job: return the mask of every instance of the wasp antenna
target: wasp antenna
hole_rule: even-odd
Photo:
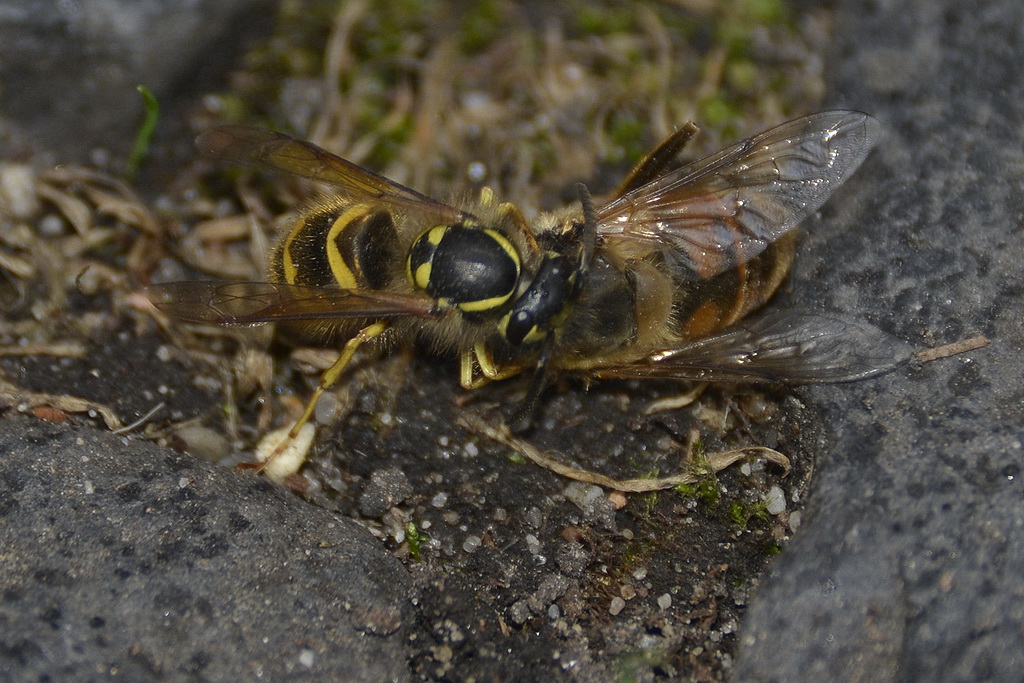
[[[577,183],[576,189],[579,196],[583,212],[584,222],[582,226],[582,241],[581,268],[585,271],[591,263],[596,245],[598,223],[596,207],[588,188],[584,183]]]
[[[516,408],[509,421],[510,428],[514,432],[522,432],[529,428],[533,414],[545,385],[548,363],[552,355],[554,344],[554,337],[549,334],[544,343],[532,375],[527,393],[523,399]]]

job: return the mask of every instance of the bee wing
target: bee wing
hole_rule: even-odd
[[[243,125],[228,125],[211,129],[198,136],[196,142],[203,155],[256,168],[264,168],[300,176],[340,188],[347,194],[399,205],[432,215],[447,223],[455,223],[469,216],[460,210],[421,194],[327,151],[311,143],[275,131]]]
[[[345,318],[381,319],[407,316],[430,317],[437,314],[435,301],[424,295],[368,290],[309,287],[282,283],[242,282],[185,281],[151,285],[146,288],[147,295],[157,308],[172,316],[188,322],[227,325],[250,325],[277,321],[326,320]]]
[[[793,120],[682,167],[617,197],[598,211],[598,232],[602,239],[648,242],[666,249],[706,278],[752,259],[822,205],[831,193],[862,163],[878,134],[879,125],[873,117],[855,111],[829,111]]]
[[[792,383],[841,382],[868,378],[892,369],[911,358],[913,351],[909,345],[866,323],[832,314],[799,312],[790,310],[769,314],[751,322],[738,325],[721,334],[683,346],[656,352],[633,364],[598,368],[594,373],[601,377],[640,378],[655,377],[694,380],[734,381],[776,381]]]

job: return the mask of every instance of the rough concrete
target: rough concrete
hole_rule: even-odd
[[[737,680],[1019,680],[1024,667],[1024,481],[1021,476],[1024,389],[1021,257],[1024,253],[1024,77],[1024,6],[1013,0],[972,2],[847,2],[839,12],[831,84],[833,103],[869,110],[883,122],[887,134],[875,153],[830,206],[844,206],[845,213],[829,212],[804,243],[793,288],[800,305],[859,311],[878,325],[923,348],[983,333],[992,340],[989,348],[904,370],[862,385],[817,388],[805,394],[834,429],[820,457],[805,525],[779,561],[749,612],[743,631]]]

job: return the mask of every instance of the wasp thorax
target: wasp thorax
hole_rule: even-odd
[[[520,260],[517,250],[506,237],[495,230],[456,225],[436,226],[426,231],[415,240],[410,250],[408,261],[408,278],[414,286],[428,293],[442,305],[456,306],[465,314],[475,315],[486,314],[502,307],[515,293],[520,273]]]

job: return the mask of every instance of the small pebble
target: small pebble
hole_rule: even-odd
[[[786,502],[785,495],[781,488],[777,486],[772,486],[769,490],[766,496],[766,509],[769,514],[778,515],[786,510]]]

